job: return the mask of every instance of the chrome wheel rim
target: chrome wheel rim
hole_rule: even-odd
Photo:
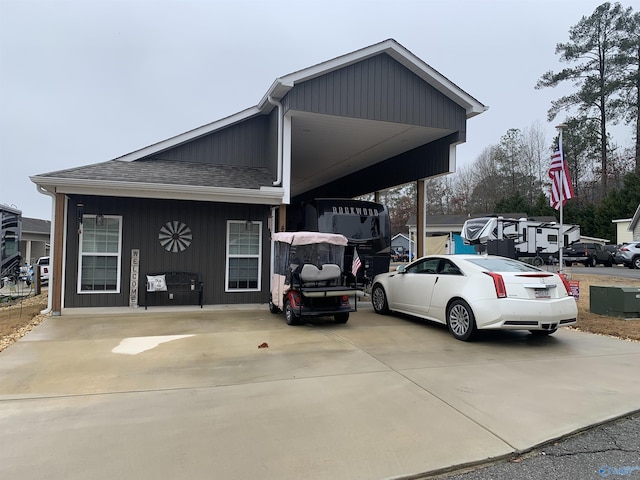
[[[451,329],[454,334],[458,336],[462,336],[466,334],[470,327],[470,317],[469,313],[465,307],[459,304],[455,304],[451,309],[449,315],[449,324]]]
[[[379,287],[374,290],[373,295],[373,304],[375,311],[380,311],[384,308],[385,296],[382,288],[379,288]]]

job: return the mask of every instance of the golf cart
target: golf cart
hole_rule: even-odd
[[[337,323],[347,323],[350,311],[356,311],[357,303],[356,289],[345,286],[345,276],[342,271],[344,253],[347,242],[346,237],[340,234],[333,234],[313,232],[279,232],[272,235],[274,246],[274,262],[269,306],[271,313],[285,312],[287,325],[299,325],[304,317],[333,316]],[[354,296],[354,308],[352,309],[349,299],[350,294]]]

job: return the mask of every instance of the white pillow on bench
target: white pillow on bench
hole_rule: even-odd
[[[166,282],[165,275],[157,275],[155,276],[147,275],[147,292],[162,291],[167,291],[167,287]]]

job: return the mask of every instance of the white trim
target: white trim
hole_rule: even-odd
[[[83,254],[83,246],[84,224],[81,225],[79,234],[78,255],[77,294],[119,294],[121,289],[121,274],[122,252],[122,241],[123,217],[119,215],[104,215],[104,219],[114,219],[118,220],[118,251],[116,255],[110,252],[95,252]],[[117,258],[116,290],[82,290],[82,260],[84,256],[91,257],[104,256]],[[97,218],[96,214],[84,214],[82,220],[89,218]]]
[[[259,239],[258,254],[240,254],[232,255],[229,253],[230,231],[230,224],[245,224],[250,220],[227,220],[226,236],[225,263],[225,293],[231,293],[252,292],[261,291],[262,267],[262,258],[263,254],[262,241],[262,236],[263,228],[262,221],[250,221],[254,225],[258,225],[259,229]],[[257,288],[229,288],[229,268],[230,258],[256,258],[258,261]]]
[[[32,181],[48,191],[55,193],[125,197],[151,198],[181,200],[192,200],[212,202],[237,203],[271,205],[279,205],[284,202],[285,191],[284,187],[270,187],[264,186],[259,189],[233,188],[227,187],[191,186],[165,184],[143,183],[130,183],[115,181],[72,179],[54,179],[43,177],[31,177]]]

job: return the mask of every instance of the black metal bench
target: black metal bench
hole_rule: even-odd
[[[203,283],[200,279],[200,275],[196,273],[182,272],[161,272],[159,273],[147,274],[146,279],[147,279],[145,291],[145,311],[149,305],[149,299],[159,294],[164,295],[170,300],[173,300],[174,294],[178,294],[182,297],[188,298],[191,297],[195,300],[196,297],[201,308],[203,308]]]

